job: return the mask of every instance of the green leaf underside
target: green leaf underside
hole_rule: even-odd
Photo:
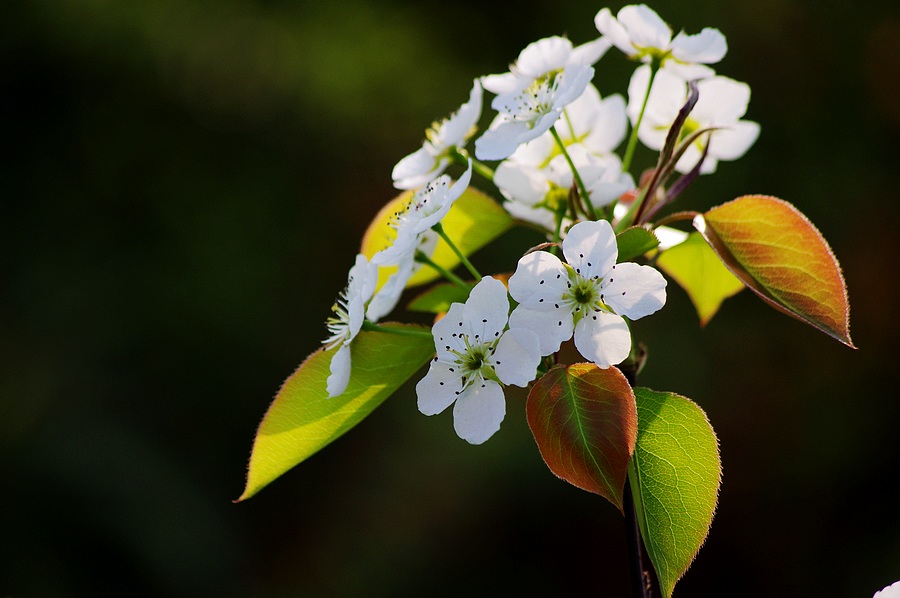
[[[577,487],[604,497],[622,511],[624,486],[637,432],[637,416],[633,393],[624,375],[616,368],[601,369],[593,364],[576,364],[568,366],[555,366],[535,384],[529,394],[526,406],[528,423],[538,445],[542,457],[552,473]]]
[[[705,326],[717,312],[724,300],[745,288],[743,283],[728,270],[699,233],[691,233],[685,241],[662,252],[656,262],[657,266],[680,285],[685,290],[692,302],[699,317],[701,326]]]
[[[417,296],[407,305],[407,309],[411,311],[431,313],[437,314],[447,312],[453,302],[465,303],[472,288],[464,289],[452,283],[442,283],[434,286],[423,293]]]
[[[758,196],[745,196],[712,209],[694,220],[694,224],[722,261],[744,284],[774,308],[811,325],[850,347],[854,347],[849,332],[849,303],[844,280],[838,262],[824,238],[805,216],[790,204],[774,197]]]
[[[657,392],[646,388],[634,388],[638,417],[638,436],[633,458],[629,470],[629,477],[641,534],[657,575],[663,596],[671,596],[674,586],[687,570],[707,536],[716,506],[721,476],[721,468],[717,439],[703,411],[689,399],[672,393]]]
[[[641,227],[631,227],[616,235],[616,239],[618,248],[618,255],[617,262],[623,262],[630,261],[658,247],[659,242],[653,232]]]
[[[238,501],[247,499],[284,473],[342,435],[368,415],[427,362],[434,354],[433,340],[427,337],[405,336],[373,331],[362,331],[355,338],[351,348],[352,362],[351,377],[345,394],[329,399],[326,390],[331,358],[337,348],[329,350],[319,349],[307,358],[285,382],[267,411],[257,432],[250,459],[246,486]],[[386,327],[427,330],[419,326],[391,324]]]
[[[454,203],[441,222],[444,231],[463,254],[467,257],[491,242],[512,227],[513,219],[491,197],[470,186]],[[364,235],[360,251],[369,259],[376,253],[392,244],[397,234],[390,224],[393,215],[405,206],[413,192],[408,190],[386,204],[373,220]],[[440,266],[451,271],[460,265],[459,258],[441,238],[437,243],[431,259]],[[441,275],[428,266],[421,266],[407,282],[407,287],[417,286],[438,279]],[[379,287],[384,283],[395,268],[381,267],[379,273]]]

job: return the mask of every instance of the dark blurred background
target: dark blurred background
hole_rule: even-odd
[[[397,160],[419,146],[426,125],[460,106],[478,75],[503,71],[528,42],[561,33],[580,43],[593,38],[598,2],[331,2],[162,0],[151,2],[33,0],[0,4],[0,544],[0,594],[14,596],[178,595],[275,596],[627,595],[623,521],[611,505],[555,479],[543,465],[523,418],[524,395],[512,393],[503,429],[483,447],[471,447],[454,435],[450,415],[421,417],[410,385],[361,425],[244,504],[231,504],[241,492],[254,430],[280,383],[325,335],[324,323],[369,220],[393,194],[389,173]],[[747,117],[762,124],[762,136],[747,156],[698,181],[682,199],[682,207],[702,210],[746,193],[773,194],[793,202],[820,228],[843,265],[852,304],[851,330],[858,352],[770,309],[747,291],[733,298],[702,331],[685,295],[673,285],[665,311],[634,326],[651,351],[642,384],[690,396],[705,409],[720,438],[725,477],[711,535],[675,594],[685,596],[865,596],[900,578],[900,403],[893,397],[897,368],[897,137],[900,132],[900,11],[893,1],[773,0],[734,3],[660,0],[651,5],[678,30],[717,26],[731,47],[718,72],[749,83],[754,93]],[[614,49],[598,64],[600,93],[624,92],[632,66]],[[484,253],[474,257],[485,269],[508,264]],[[654,157],[645,151],[636,160],[648,167]]]

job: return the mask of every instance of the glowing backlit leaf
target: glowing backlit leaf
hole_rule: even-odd
[[[636,515],[644,543],[656,571],[663,597],[670,597],[675,585],[689,567],[707,536],[717,502],[721,471],[717,439],[703,411],[689,399],[672,393],[659,392],[637,387],[634,391],[637,405],[638,432],[634,455],[629,470],[629,481],[634,499]]]
[[[732,296],[744,288],[744,284],[731,273],[699,234],[693,232],[685,241],[662,252],[656,262],[657,266],[680,285],[687,293],[697,312],[701,326],[705,326],[713,317],[725,299]]]
[[[238,500],[248,499],[275,479],[343,434],[366,417],[434,355],[434,341],[428,336],[403,336],[379,332],[363,331],[353,340],[351,377],[347,390],[340,396],[329,399],[326,390],[331,358],[336,348],[327,351],[320,349],[309,356],[286,381],[270,406],[257,432],[252,451],[245,490]],[[387,326],[427,331],[419,326],[388,324]]]
[[[853,348],[849,332],[849,304],[844,280],[838,263],[826,241],[806,217],[790,204],[777,198],[764,196],[745,196],[714,208],[694,218],[694,224],[722,261],[743,283],[773,307],[815,327]]]

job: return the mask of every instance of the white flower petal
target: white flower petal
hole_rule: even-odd
[[[593,152],[603,154],[611,152],[620,145],[626,136],[628,123],[625,100],[620,94],[614,94],[601,101],[592,127],[581,143]],[[574,126],[578,129],[578,125]]]
[[[505,332],[500,339],[492,356],[492,360],[496,374],[504,384],[524,387],[535,378],[537,368],[541,360],[540,340],[535,332],[521,328],[511,328]]]
[[[500,336],[506,327],[509,311],[509,304],[506,286],[498,280],[486,275],[472,290],[465,304],[464,317],[465,324],[471,337],[480,342],[490,341]]]
[[[546,229],[548,232],[553,230],[555,226],[555,214],[549,210],[543,207],[533,208],[521,203],[514,201],[508,201],[503,204],[504,209],[513,217],[524,221],[533,223]]]
[[[711,68],[702,64],[688,63],[684,63],[671,59],[665,61],[661,72],[666,72],[684,81],[699,80],[707,79],[715,76],[715,71]]]
[[[414,262],[411,255],[399,264],[397,271],[392,274],[384,285],[376,292],[368,306],[366,314],[369,320],[376,322],[389,313],[395,308],[411,275]]]
[[[539,337],[539,350],[541,355],[549,355],[558,351],[562,343],[572,337],[573,331],[573,323],[572,310],[563,304],[559,304],[559,309],[551,307],[547,310],[532,310],[520,304],[510,315],[509,324],[511,330],[521,328],[532,331]]]
[[[511,155],[522,142],[520,138],[525,137],[531,130],[528,122],[503,120],[484,132],[475,142],[475,155],[480,160],[501,160]]]
[[[718,76],[698,82],[698,88],[699,98],[690,116],[700,122],[711,125],[727,125],[737,121],[746,113],[750,98],[750,87],[745,83],[722,76]]]
[[[702,157],[702,146],[695,142],[689,146],[676,164],[676,170],[681,173],[685,174],[691,171],[695,167]],[[700,169],[700,174],[710,174],[715,172],[718,160],[710,153],[707,154]]]
[[[900,580],[886,587],[881,590],[876,592],[873,596],[873,598],[900,598]]]
[[[568,273],[561,261],[556,256],[544,251],[536,251],[522,257],[518,262],[516,271],[510,278],[508,282],[510,295],[520,304],[533,309],[551,309],[554,302],[559,302],[568,287]]]
[[[395,166],[392,172],[392,178],[397,189],[407,190],[417,188],[429,182],[441,174],[449,163],[448,159],[444,158],[436,160],[429,149],[425,146],[400,160]]]
[[[527,86],[528,80],[518,76],[511,72],[489,75],[481,77],[481,84],[483,88],[495,94],[504,94],[515,93]]]
[[[450,365],[440,361],[432,361],[427,374],[416,384],[417,402],[419,411],[425,415],[434,415],[443,411],[457,399],[457,393],[462,389],[462,377],[458,371],[450,371]]]
[[[611,42],[603,37],[597,39],[578,46],[573,49],[569,58],[570,63],[579,63],[588,65],[592,65],[598,61],[607,51],[611,46]]]
[[[744,155],[749,148],[754,144],[760,134],[760,125],[751,121],[739,121],[714,132],[710,144],[710,153],[719,159],[728,161],[737,159]]]
[[[569,60],[573,47],[571,41],[565,38],[557,36],[552,36],[531,43],[521,52],[512,71],[530,79],[536,79],[551,71],[565,67]]]
[[[556,98],[554,102],[554,108],[560,110],[568,104],[572,102],[582,95],[595,74],[592,66],[576,63],[567,66],[559,76],[560,80]]]
[[[608,8],[604,8],[599,11],[594,20],[596,28],[620,50],[627,55],[632,55],[637,51],[631,41],[631,37],[624,27],[612,14]]]
[[[534,167],[504,160],[497,168],[495,172],[493,182],[507,198],[532,207],[543,200],[548,191],[549,185],[546,177]]]
[[[649,266],[644,266],[629,262],[616,264],[607,277],[607,283],[603,287],[603,301],[608,305],[619,315],[635,320],[656,312],[666,303],[666,280],[657,270]]]
[[[457,397],[453,412],[454,418],[454,428],[458,436],[471,444],[481,444],[498,431],[506,413],[506,404],[502,387],[496,382],[486,379],[483,384],[474,383]]]
[[[331,398],[341,395],[346,389],[349,382],[351,370],[351,352],[349,342],[344,342],[332,357],[330,364],[330,374],[327,379],[326,384],[326,388],[329,398]]]
[[[464,303],[453,303],[443,318],[434,324],[432,330],[438,359],[447,362],[452,362],[457,358],[453,351],[464,352],[466,348],[462,335],[465,331],[466,316]]]
[[[713,64],[719,62],[725,55],[727,51],[727,45],[725,37],[718,29],[710,28],[704,28],[699,34],[689,35],[681,32],[676,35],[671,44],[671,50],[674,57],[682,62],[693,63]]]
[[[585,278],[596,276],[604,277],[609,269],[615,264],[618,254],[615,234],[609,222],[604,220],[594,221],[588,221],[580,222],[569,229],[565,238],[562,243],[562,249],[568,264],[574,268],[578,274]]]
[[[631,347],[631,336],[627,325],[621,316],[601,312],[591,312],[579,321],[575,328],[574,334],[575,346],[584,357],[592,361],[600,368],[606,368],[622,362],[629,355]]]
[[[453,115],[444,122],[439,131],[439,139],[442,149],[454,146],[460,147],[464,145],[469,133],[477,123],[481,115],[483,94],[480,82],[476,79],[473,83],[468,102],[464,103]]]
[[[627,31],[633,45],[640,49],[647,48],[654,48],[662,50],[668,49],[671,41],[671,28],[661,19],[657,13],[645,5],[630,5],[624,7],[618,12],[617,19]]]

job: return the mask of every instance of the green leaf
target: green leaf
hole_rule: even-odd
[[[606,498],[622,511],[624,486],[629,462],[635,443],[637,431],[637,417],[633,392],[624,375],[616,368],[599,369],[595,364],[575,364],[568,366],[555,366],[535,384],[529,394],[526,406],[527,419],[544,461],[554,474],[575,486]]]
[[[849,335],[849,303],[844,280],[838,263],[829,245],[808,219],[792,205],[780,199],[764,196],[744,196],[695,217],[694,224],[725,265],[749,288],[774,308],[811,325],[849,346],[855,348]]]
[[[637,441],[629,471],[629,479],[642,538],[655,569],[664,596],[671,596],[674,586],[687,570],[707,536],[715,509],[721,477],[721,469],[717,439],[703,411],[689,399],[673,393],[658,392],[637,387],[634,391],[637,404],[638,424]]]
[[[654,249],[659,245],[659,241],[652,232],[642,227],[631,227],[616,235],[616,239],[618,247],[618,261],[621,262],[629,261]]]
[[[431,313],[438,314],[447,312],[453,302],[465,303],[472,287],[464,289],[455,284],[449,283],[438,284],[416,297],[407,305],[407,309],[411,311]]]
[[[284,473],[339,437],[366,417],[434,355],[433,339],[428,336],[405,336],[373,331],[361,331],[351,346],[352,364],[351,377],[346,392],[329,400],[326,390],[331,358],[336,348],[327,351],[320,349],[309,356],[285,382],[266,413],[256,435],[250,459],[246,487],[238,501],[247,499]],[[394,328],[427,331],[421,326],[389,324]]]
[[[743,283],[728,270],[710,247],[698,233],[691,233],[686,240],[662,252],[656,262],[657,266],[679,284],[688,294],[697,312],[702,327],[711,320],[725,299],[734,295],[745,287]]]
[[[441,223],[448,236],[467,257],[497,238],[512,226],[512,217],[489,196],[470,186],[453,204]],[[360,251],[370,260],[377,252],[391,245],[396,237],[396,231],[390,225],[393,215],[403,209],[412,196],[413,191],[406,191],[390,201],[374,218],[364,235]],[[445,269],[452,270],[460,264],[458,257],[441,238],[437,244],[430,259]],[[440,277],[436,271],[424,265],[407,282],[407,287],[428,283]],[[396,267],[380,267],[378,287],[383,284]]]

